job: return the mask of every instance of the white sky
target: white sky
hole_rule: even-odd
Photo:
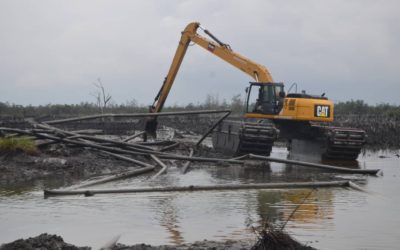
[[[173,0],[111,1],[91,0],[38,1],[0,0],[0,101],[26,105],[33,104],[94,102],[94,97],[89,94],[95,91],[93,84],[99,77],[115,102],[120,103],[135,99],[142,104],[150,105],[160,87],[169,67],[180,37],[180,33],[189,22],[198,21],[224,42],[230,44],[233,50],[254,60],[268,68],[277,82],[284,82],[287,88],[294,82],[309,93],[318,94],[324,93],[334,101],[361,99],[371,104],[380,103],[400,104],[400,0],[304,0],[300,1],[264,0]],[[234,94],[243,94],[250,78],[196,45],[189,48],[166,105],[203,102],[209,93],[229,100]]]

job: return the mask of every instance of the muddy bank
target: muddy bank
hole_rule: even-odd
[[[130,170],[137,167],[130,163],[118,160],[98,152],[89,150],[82,148],[73,148],[58,144],[45,149],[41,149],[39,154],[34,156],[23,153],[22,152],[10,155],[0,155],[0,169],[1,173],[0,180],[0,186],[6,186],[18,183],[28,182],[32,180],[50,178],[48,179],[61,178],[66,185],[78,180],[102,175]]]
[[[250,249],[251,245],[247,242],[233,241],[220,242],[210,241],[204,241],[200,242],[196,242],[192,244],[184,244],[175,246],[169,245],[154,246],[146,244],[138,244],[130,246],[124,245],[118,243],[112,246],[107,246],[102,249],[117,250],[173,250],[175,249],[182,250],[186,249],[197,250],[215,249],[216,250],[222,249],[227,250],[241,250]],[[41,234],[41,235],[34,237],[26,239],[20,239],[10,243],[4,244],[0,246],[0,250],[31,250],[35,249],[48,250],[89,250],[93,248],[89,247],[80,247],[64,242],[63,238],[57,235]]]
[[[312,247],[303,245],[291,238],[288,234],[281,232],[274,232],[274,234],[262,232],[259,239],[252,242],[250,241],[238,241],[230,240],[222,242],[204,240],[196,242],[190,244],[154,246],[146,244],[138,244],[129,246],[113,242],[105,244],[102,249],[117,250],[184,250],[188,249],[195,250],[244,250],[248,249],[255,250],[261,250],[266,249],[275,250],[315,250]],[[59,236],[44,233],[38,236],[25,239],[19,239],[13,242],[0,245],[0,250],[31,250],[35,249],[46,250],[91,250],[91,247],[80,247],[64,242],[63,238]]]
[[[41,234],[41,235],[34,237],[26,239],[20,239],[10,243],[0,245],[0,250],[31,250],[36,249],[45,250],[49,249],[58,250],[90,250],[90,247],[78,247],[71,244],[65,243],[61,236],[46,234]]]
[[[126,157],[132,159],[129,161],[117,157],[105,152],[93,148],[65,143],[57,143],[40,147],[38,155],[29,155],[23,152],[7,153],[9,154],[0,153],[0,170],[2,173],[0,177],[0,187],[8,187],[15,184],[21,183],[25,183],[40,179],[59,180],[63,181],[55,183],[47,188],[58,188],[58,185],[67,186],[79,181],[120,173],[132,171],[144,166],[133,161],[138,161],[149,166],[154,166],[156,171],[162,168],[154,163],[150,157],[143,155],[137,155]],[[157,151],[166,151],[184,156],[189,155],[190,149],[195,148],[195,143],[198,139],[197,137],[183,132],[179,133],[175,129],[168,128],[164,129],[159,129],[157,137],[162,141],[154,141],[155,145],[149,144],[147,148]],[[225,158],[223,155],[206,146],[200,145],[194,152],[194,156]],[[121,142],[130,136],[97,135],[96,138],[102,139],[106,139],[117,142]],[[166,164],[172,166],[184,167],[186,162],[163,159]],[[135,143],[143,140],[140,138],[135,138]],[[204,165],[200,161],[197,165]],[[169,147],[172,148],[168,150],[163,150]]]

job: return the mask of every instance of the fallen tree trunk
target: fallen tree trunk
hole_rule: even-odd
[[[3,131],[8,132],[21,134],[26,135],[32,135],[34,134],[30,131],[28,131],[21,129],[10,128],[4,127],[0,127],[0,131]]]
[[[48,134],[37,133],[35,135],[41,138],[48,139],[61,142],[77,145],[84,147],[88,147],[106,151],[114,153],[124,154],[135,155],[148,155],[148,153],[144,153],[130,150],[111,147],[101,145],[90,142],[86,142],[68,139],[47,135]]]
[[[162,167],[162,169],[151,178],[153,179],[157,177],[163,173],[167,170],[167,165],[164,164],[159,158],[154,155],[150,155],[150,156],[158,165]]]
[[[230,110],[201,110],[199,111],[192,111],[174,112],[152,113],[130,113],[112,114],[108,114],[92,115],[72,118],[56,120],[48,121],[47,121],[43,123],[50,124],[55,124],[71,122],[84,120],[88,120],[100,118],[111,117],[115,118],[120,117],[120,118],[125,117],[135,118],[148,117],[164,116],[181,115],[185,115],[206,114],[221,113],[230,112]]]
[[[316,168],[328,170],[338,172],[348,173],[355,174],[364,174],[375,175],[381,170],[379,169],[353,169],[347,168],[328,165],[322,164],[311,163],[299,161],[282,159],[278,158],[268,157],[259,155],[249,154],[249,158],[252,159],[263,160],[273,162],[284,163],[302,166]]]
[[[165,159],[182,160],[190,161],[203,162],[207,162],[220,163],[222,162],[234,164],[244,164],[244,161],[240,160],[236,160],[219,158],[215,158],[199,157],[192,157],[179,155],[171,154],[158,154],[158,157],[161,158]]]
[[[216,122],[214,124],[207,132],[203,134],[203,135],[196,144],[196,146],[199,146],[206,137],[221,123],[225,118],[231,114],[231,111],[228,112]]]
[[[168,140],[164,140],[162,141],[156,141],[148,142],[150,141],[144,142],[138,142],[136,143],[140,145],[153,146],[167,146],[172,144],[175,142]]]
[[[138,169],[123,173],[118,174],[108,177],[98,180],[93,181],[79,185],[75,186],[71,186],[70,188],[76,189],[89,187],[92,186],[102,184],[113,181],[124,179],[143,174],[154,170],[156,168],[153,166],[150,166],[146,167]],[[62,191],[64,190],[60,190],[58,191]]]
[[[101,152],[105,154],[111,155],[112,156],[118,159],[130,162],[138,165],[144,167],[153,167],[153,168],[155,167],[151,165],[141,161],[134,159],[118,154],[117,154],[110,152],[102,150],[98,150]]]
[[[152,154],[156,155],[160,158],[166,159],[181,160],[200,162],[212,162],[217,163],[224,162],[234,164],[244,164],[244,161],[238,160],[227,159],[219,158],[195,157],[184,156],[180,155],[170,154],[163,152],[151,151],[147,152],[135,151],[105,146],[97,144],[90,142],[85,142],[72,140],[49,135],[40,133],[36,133],[35,135],[43,139],[48,139],[68,143],[85,147],[89,147],[114,153],[136,155],[148,156]],[[15,132],[22,134],[32,135],[33,133],[29,131],[14,129],[4,128],[0,128],[0,130]]]
[[[84,135],[79,136],[83,139],[85,139],[91,141],[102,142],[112,144],[116,146],[127,147],[132,148],[130,149],[140,151],[145,152],[151,151],[155,150],[151,148],[146,146],[135,144],[124,142],[107,139],[96,137]]]
[[[58,133],[67,135],[72,136],[79,136],[80,138],[92,141],[109,143],[114,144],[119,146],[123,146],[132,148],[134,150],[142,151],[146,152],[154,150],[152,148],[141,145],[132,144],[130,143],[106,139],[93,136],[86,135],[82,135],[68,131],[57,128],[46,124],[42,124],[30,122],[32,123],[34,127],[38,127],[42,129],[46,129],[50,131],[52,133]]]
[[[184,174],[186,173],[189,167],[191,162],[190,161],[186,161],[183,167],[182,172]],[[193,148],[190,148],[189,157],[192,157],[194,152]]]
[[[179,146],[180,144],[180,142],[176,142],[172,144],[164,147],[159,150],[162,152],[167,151],[175,148]]]
[[[145,131],[141,131],[143,132],[140,132],[131,136],[128,137],[121,141],[126,142],[127,142],[144,134],[145,134]]]
[[[139,155],[146,155],[148,156],[152,154],[157,155],[159,158],[192,161],[205,162],[212,162],[217,163],[224,162],[234,164],[243,164],[244,162],[241,157],[234,159],[209,158],[201,157],[191,157],[172,154],[148,150],[135,149],[135,151],[105,146],[87,142],[77,141],[69,139],[61,138],[55,136],[51,136],[46,134],[36,133],[35,135],[42,138],[74,144],[87,147],[91,147],[102,150],[114,153],[124,154]],[[251,159],[262,160],[273,162],[284,163],[302,166],[323,169],[338,172],[354,174],[363,174],[376,175],[381,169],[353,169],[328,165],[312,163],[268,157],[259,155],[250,154],[247,156]],[[0,128],[0,130],[17,133],[24,134],[32,135],[32,132],[23,130],[6,128]],[[74,135],[82,137],[88,137],[86,136],[82,136],[66,131],[67,135]],[[64,132],[62,129],[60,132]],[[113,142],[115,141],[109,140],[107,140]]]
[[[44,195],[47,196],[74,195],[89,195],[100,194],[123,193],[133,193],[166,192],[176,192],[199,191],[205,191],[228,190],[253,189],[276,189],[299,188],[310,188],[333,187],[350,187],[349,181],[326,181],[324,182],[307,182],[285,183],[270,183],[248,184],[233,184],[223,185],[201,186],[166,187],[145,188],[125,189],[113,189],[91,190],[44,190]]]

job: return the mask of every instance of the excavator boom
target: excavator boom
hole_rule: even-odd
[[[174,82],[190,42],[193,42],[212,53],[223,60],[252,77],[256,82],[271,83],[273,82],[272,77],[267,68],[233,51],[230,46],[222,42],[218,39],[210,32],[200,26],[200,23],[196,22],[192,22],[186,26],[183,32],[167,75],[158,93],[155,98],[150,110],[151,113],[161,112]],[[146,133],[154,136],[157,128],[157,118],[155,117],[147,120],[145,128]],[[200,27],[212,40],[198,34],[197,31]]]
[[[150,112],[161,112],[170,90],[173,84],[190,42],[193,42],[217,56],[250,76],[257,82],[272,83],[273,81],[272,77],[267,68],[233,51],[232,50],[229,45],[223,43],[207,30],[201,27],[198,22],[192,22],[184,29],[175,54],[167,75],[161,88],[155,99]],[[206,34],[210,36],[213,41],[205,37],[198,34],[197,31],[199,28],[203,29]]]

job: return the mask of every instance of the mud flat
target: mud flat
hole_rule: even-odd
[[[195,250],[216,249],[238,250],[245,249],[250,249],[251,245],[249,243],[237,241],[216,242],[214,241],[203,241],[201,242],[196,242],[192,244],[184,244],[176,246],[167,245],[155,246],[150,245],[146,244],[138,244],[129,246],[121,244],[113,244],[113,246],[107,246],[103,249],[122,250],[158,250],[189,249]],[[7,243],[0,246],[0,250],[26,250],[30,249],[53,250],[89,250],[93,248],[87,247],[80,247],[64,242],[63,238],[59,236],[55,235],[45,234],[44,234],[26,239],[20,239],[13,242]]]
[[[46,178],[57,178],[61,177],[66,180],[66,183],[95,176],[96,176],[129,170],[133,166],[126,162],[117,160],[109,156],[96,152],[91,151],[81,148],[68,148],[61,145],[55,145],[46,149],[42,149],[39,155],[34,156],[21,153],[0,156],[0,169],[1,173],[0,181],[0,185],[4,186]]]
[[[117,243],[116,242],[106,243],[102,249],[117,250],[184,250],[188,249],[195,250],[243,250],[250,249],[254,250],[273,249],[307,250],[314,250],[315,248],[303,245],[292,239],[288,234],[281,232],[265,232],[267,231],[261,233],[260,238],[255,242],[230,240],[222,242],[204,240],[189,244],[173,245],[166,245],[154,246],[146,244],[137,244],[129,246]],[[20,239],[6,244],[0,245],[0,250],[28,250],[32,249],[51,250],[90,250],[93,248],[87,247],[80,247],[64,242],[63,238],[59,236],[44,233],[38,236],[25,239]]]

